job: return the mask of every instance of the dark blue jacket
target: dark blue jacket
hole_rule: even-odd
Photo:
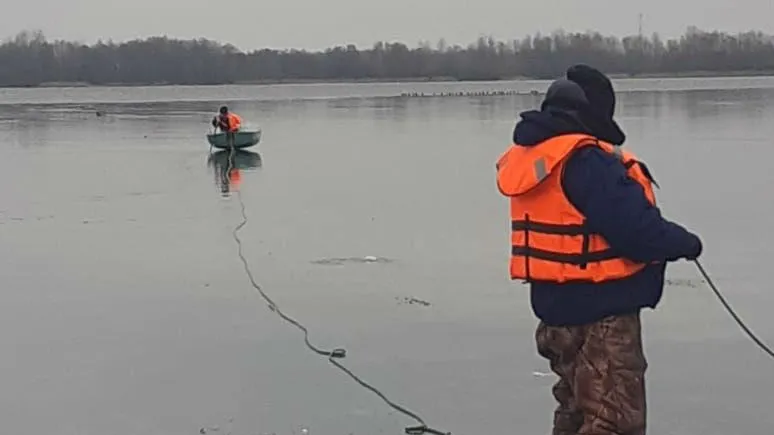
[[[651,265],[631,277],[599,284],[585,283],[554,284],[548,283],[531,283],[531,301],[535,315],[549,325],[577,325],[593,322],[610,315],[633,313],[645,307],[655,308],[662,296],[666,262],[699,255],[702,248],[700,239],[681,226],[663,218],[658,208],[649,203],[641,186],[626,175],[626,169],[616,157],[594,147],[587,147],[574,152],[568,159],[561,185],[569,201],[584,215],[591,230],[602,235],[620,255],[639,262],[660,261],[659,265]],[[576,114],[568,110],[547,108],[542,111],[530,111],[522,113],[514,131],[514,143],[521,146],[534,146],[554,136],[571,133],[588,133]]]

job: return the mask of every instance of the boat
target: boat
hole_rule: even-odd
[[[257,144],[261,138],[261,129],[257,130],[240,130],[233,134],[233,147],[237,149],[248,148]],[[220,149],[230,149],[229,139],[224,131],[219,133],[207,133],[207,139],[211,146]]]

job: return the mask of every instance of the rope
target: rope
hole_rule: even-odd
[[[239,201],[242,220],[232,231],[232,235],[238,247],[238,256],[251,285],[267,303],[269,309],[286,321],[296,327],[303,332],[305,345],[316,354],[326,357],[331,364],[346,374],[363,387],[377,395],[381,399],[391,408],[415,420],[420,425],[405,428],[405,433],[409,435],[420,435],[424,434],[441,435],[450,435],[450,433],[439,431],[428,426],[422,418],[415,413],[395,403],[389,399],[380,391],[360,378],[338,361],[346,357],[346,350],[342,348],[335,348],[331,350],[325,350],[313,345],[309,339],[309,331],[304,325],[282,312],[279,307],[266,293],[256,281],[251,270],[248,262],[243,253],[243,245],[238,233],[248,222],[245,205],[241,195],[241,191],[237,190],[236,195]],[[753,340],[758,347],[774,359],[774,351],[759,339],[740,318],[723,296],[697,258],[694,262],[709,286],[729,313],[746,334]],[[233,160],[236,148],[233,144],[233,136],[228,136],[230,150],[226,172],[226,179],[233,167]]]
[[[436,435],[450,435],[427,426],[424,420],[416,414],[390,400],[380,391],[366,382],[356,375],[337,360],[346,357],[346,350],[342,348],[337,348],[330,350],[324,350],[310,343],[308,329],[299,322],[282,312],[277,304],[272,300],[255,280],[247,260],[244,255],[242,242],[238,234],[248,221],[245,205],[241,195],[241,191],[237,189],[236,194],[240,205],[242,220],[232,231],[232,235],[238,247],[238,256],[251,285],[267,303],[269,309],[286,321],[302,331],[304,335],[304,341],[307,347],[317,354],[326,357],[331,364],[342,371],[363,387],[375,394],[393,409],[415,420],[420,425],[405,428],[405,433],[411,435],[431,434]],[[233,142],[233,136],[231,136],[229,146],[230,151],[226,171],[227,178],[232,168],[235,149]]]
[[[757,345],[757,346],[774,359],[774,352],[753,333],[738,316],[722,295],[698,259],[693,261],[708,284],[725,308],[738,324]]]

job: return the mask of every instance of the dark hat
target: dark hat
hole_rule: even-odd
[[[548,88],[544,99],[541,105],[541,110],[545,110],[548,107],[554,107],[579,111],[584,111],[588,110],[589,102],[582,88],[575,82],[565,79],[557,79]]]
[[[220,113],[223,114],[227,113],[228,111],[228,110],[227,106],[221,106],[219,110]]]
[[[569,67],[566,73],[567,79],[578,84],[582,88],[589,103],[589,110],[585,111],[584,121],[588,123],[596,136],[603,140],[616,145],[621,145],[625,140],[626,136],[617,123],[613,120],[615,108],[616,99],[611,80],[598,70],[583,63]]]

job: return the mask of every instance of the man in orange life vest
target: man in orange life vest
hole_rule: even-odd
[[[241,127],[241,118],[237,115],[235,113],[229,112],[227,106],[221,106],[219,112],[219,116],[214,117],[212,121],[212,125],[214,128],[218,128],[223,132],[233,133],[238,131]]]
[[[619,149],[626,137],[614,120],[615,96],[610,80],[599,71],[586,65],[576,65],[567,70],[567,79],[556,80],[548,90],[540,109],[524,112],[514,130],[513,143],[497,162],[497,184],[501,193],[510,198],[512,252],[510,262],[510,277],[530,282],[532,309],[540,321],[535,335],[538,353],[546,358],[559,379],[551,391],[559,404],[553,415],[553,435],[644,435],[646,431],[646,401],[644,377],[647,365],[641,338],[640,310],[656,307],[662,296],[666,262],[698,258],[703,247],[699,237],[663,217],[655,201],[652,176],[646,165],[629,152]]]

